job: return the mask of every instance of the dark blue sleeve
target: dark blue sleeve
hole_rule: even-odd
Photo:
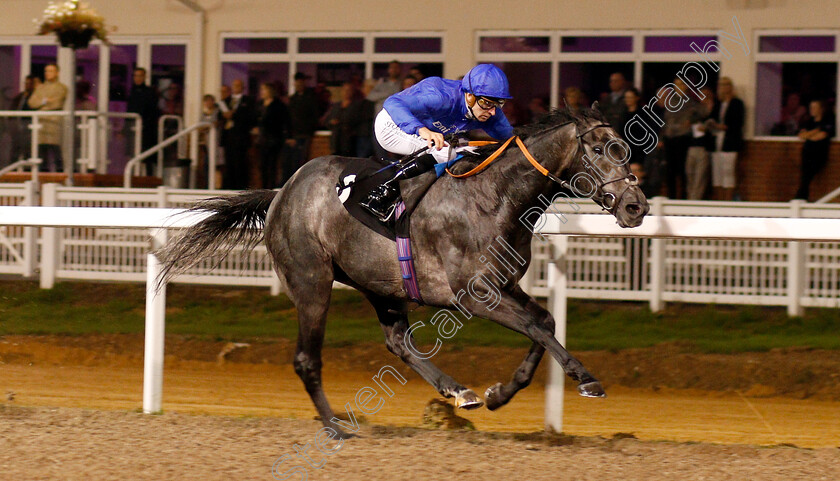
[[[419,114],[427,118],[448,107],[449,102],[445,95],[438,90],[430,81],[426,79],[408,89],[393,95],[386,100],[383,106],[400,129],[410,134],[416,134],[419,129],[427,126],[418,118]]]

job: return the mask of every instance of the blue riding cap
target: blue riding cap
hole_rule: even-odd
[[[492,98],[507,99],[511,99],[512,97],[509,92],[509,83],[507,77],[501,69],[491,64],[479,64],[468,72],[462,80],[461,85],[461,89],[474,95]]]

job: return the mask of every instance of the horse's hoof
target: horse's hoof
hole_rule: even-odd
[[[355,438],[359,438],[360,436],[356,434],[350,433],[347,432],[337,428],[333,428],[331,429],[335,429],[337,433],[336,437],[343,440]]]
[[[606,394],[600,382],[596,381],[580,384],[578,387],[579,394],[584,397],[601,398],[606,397]]]
[[[479,408],[485,404],[472,390],[467,389],[459,393],[456,397],[455,403],[457,408],[469,410]]]
[[[485,393],[485,400],[487,408],[492,411],[504,406],[507,403],[501,399],[501,391],[503,387],[503,383],[496,383],[496,384],[488,388]]]

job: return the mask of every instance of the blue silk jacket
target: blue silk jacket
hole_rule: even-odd
[[[383,106],[400,129],[410,134],[417,134],[418,129],[424,127],[445,135],[477,129],[483,130],[492,137],[498,140],[503,140],[513,136],[513,129],[501,109],[497,108],[495,114],[485,122],[467,118],[468,111],[460,81],[444,79],[437,77],[429,77],[411,87],[388,98]]]

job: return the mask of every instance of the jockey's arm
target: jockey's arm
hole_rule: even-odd
[[[386,100],[383,106],[400,129],[407,133],[415,135],[420,135],[419,129],[427,127],[418,118],[416,114],[424,113],[428,114],[436,112],[442,109],[443,104],[447,101],[445,97],[438,92],[428,90],[418,94],[410,95],[405,91],[398,94],[393,95]]]

